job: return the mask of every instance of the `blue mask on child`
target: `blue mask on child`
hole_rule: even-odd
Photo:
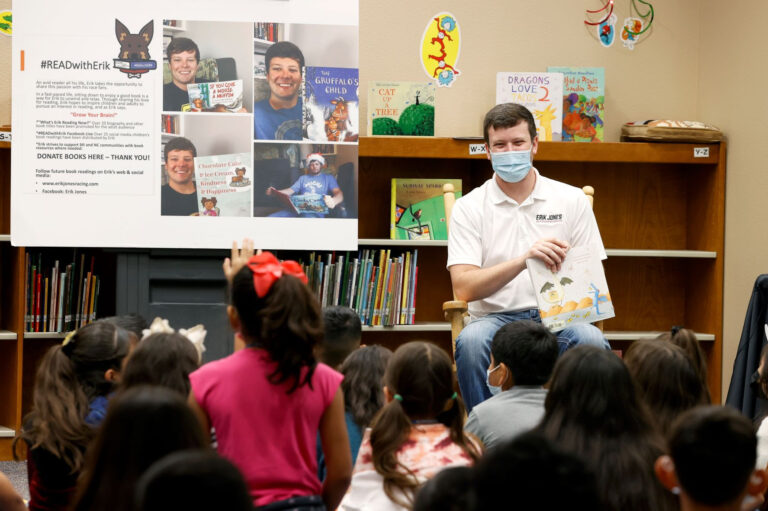
[[[500,386],[495,386],[490,384],[489,380],[490,374],[498,369],[499,369],[500,365],[497,365],[495,368],[486,370],[486,383],[492,395],[496,395],[500,393],[502,390]]]
[[[531,168],[531,149],[524,151],[491,152],[491,160],[492,168],[503,181],[510,183],[516,183],[522,181],[527,175]]]

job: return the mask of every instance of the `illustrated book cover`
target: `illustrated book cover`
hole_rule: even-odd
[[[302,122],[303,136],[305,140],[329,142],[357,142],[359,136],[358,97],[358,68],[315,67],[307,66],[304,70],[302,81]]]
[[[552,331],[558,331],[570,326],[583,323],[590,323],[615,317],[614,309],[600,258],[597,251],[592,247],[584,246],[582,247],[572,247],[568,252],[559,272],[553,273],[542,261],[532,258],[526,261],[527,268],[535,290],[542,323]]]
[[[269,191],[270,195],[276,197],[283,205],[287,209],[297,215],[305,213],[314,213],[327,215],[330,211],[325,203],[323,195],[314,193],[300,194],[287,194],[270,186]]]
[[[370,86],[368,92],[368,135],[397,136],[434,136],[435,114],[435,84],[424,82],[373,82]]]
[[[238,153],[234,154],[195,157],[195,172],[199,215],[210,217],[224,216],[231,217],[251,217],[252,205],[252,181],[253,173],[250,153]]]
[[[562,141],[590,142],[604,142],[604,127],[605,73],[604,68],[586,67],[549,67],[548,71],[554,73],[562,73],[564,77],[563,90],[563,128]]]
[[[497,72],[496,104],[507,103],[516,103],[521,104],[529,109],[533,115],[536,125],[539,141],[560,141],[562,137],[562,130],[563,110],[562,106],[563,88],[563,73],[511,72]]]
[[[243,85],[242,80],[233,80],[229,81],[194,84],[188,84],[187,89],[190,103],[186,107],[191,111],[236,112],[242,108],[243,104]]]
[[[446,240],[448,234],[443,191],[443,185],[452,183],[457,200],[461,195],[462,185],[461,179],[405,179],[393,178],[391,182],[391,208],[390,239]]]

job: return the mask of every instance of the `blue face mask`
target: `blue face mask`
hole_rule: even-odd
[[[486,370],[486,383],[492,395],[496,395],[500,393],[502,390],[500,386],[496,386],[492,385],[489,381],[490,374],[500,368],[500,365],[497,365],[495,368]]]
[[[527,175],[531,168],[531,149],[524,151],[490,152],[492,168],[503,181],[510,183],[516,183],[522,181]]]

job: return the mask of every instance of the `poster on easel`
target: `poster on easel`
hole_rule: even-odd
[[[233,239],[254,238],[265,249],[351,250],[357,248],[357,139],[309,141],[302,134],[302,74],[307,67],[358,69],[358,1],[332,0],[320,3],[309,0],[222,0],[214,10],[204,0],[134,1],[129,4],[76,0],[60,5],[44,0],[26,0],[14,6],[13,89],[26,92],[13,97],[13,131],[11,193],[11,240],[16,246],[78,246],[172,248],[230,248]],[[301,209],[287,211],[270,189],[289,195],[301,192],[313,182],[323,208],[310,214]]]

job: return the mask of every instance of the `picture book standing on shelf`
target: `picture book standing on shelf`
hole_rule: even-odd
[[[555,73],[562,73],[564,77],[563,92],[563,141],[592,142],[604,142],[604,126],[605,114],[604,110],[605,88],[604,68],[578,67],[549,67],[547,71]]]
[[[396,179],[392,179],[390,230],[390,239],[447,240],[447,226],[443,188],[444,184],[452,184],[456,198],[461,197],[462,179]]]
[[[253,174],[250,153],[245,153],[198,157],[195,158],[195,173],[199,215],[209,217],[251,217],[252,203],[252,180]]]
[[[435,112],[435,84],[420,82],[373,82],[369,88],[368,101],[368,107],[369,117],[368,130],[369,135],[399,136],[434,136]]]
[[[597,252],[592,246],[571,247],[568,252],[559,272],[554,273],[540,260],[531,258],[526,261],[527,268],[535,290],[542,323],[551,330],[558,331],[570,326],[583,323],[590,323],[614,317],[614,309],[600,258]]]
[[[498,72],[497,76],[496,103],[516,103],[521,104],[529,109],[533,115],[535,122],[539,141],[559,141],[562,137],[562,126],[563,112],[562,108],[563,78],[562,73],[504,72]]]
[[[358,96],[358,68],[315,67],[307,66],[304,70],[302,81],[303,116],[302,125],[304,139],[316,141],[341,142],[356,142],[359,137]]]

